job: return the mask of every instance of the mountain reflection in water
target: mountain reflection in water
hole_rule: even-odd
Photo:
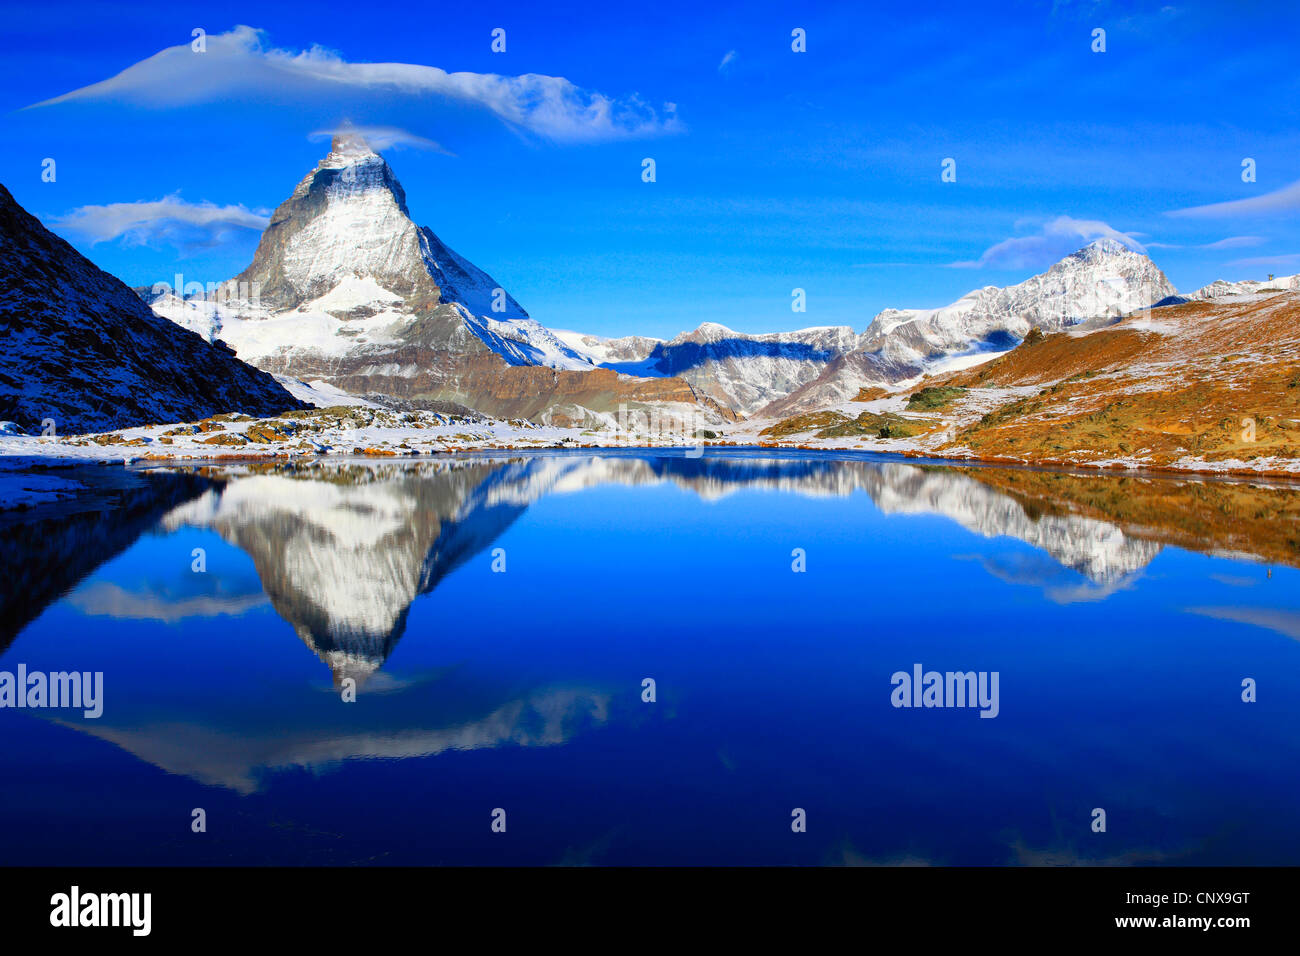
[[[61,711],[0,711],[0,757],[12,767],[0,822],[14,836],[13,859],[59,861],[57,806],[96,799],[115,826],[103,830],[92,862],[559,862],[597,857],[608,862],[1283,862],[1300,851],[1300,828],[1273,812],[1298,781],[1295,570],[1300,564],[1300,497],[1292,485],[907,463],[878,457],[710,450],[699,459],[676,452],[571,452],[88,470],[82,497],[0,515],[0,571],[7,580],[0,666],[103,671],[105,714],[95,721]],[[914,664],[1001,671],[1002,709],[996,720],[891,709],[889,674]],[[166,834],[173,803],[257,820],[234,844],[179,844]],[[503,804],[549,820],[546,840],[479,845],[471,819]],[[1117,819],[1145,815],[1164,826],[1091,843],[1060,823],[1101,804]],[[796,849],[781,843],[791,805],[808,807],[819,828]],[[1266,677],[1269,694],[1256,709],[1239,703],[1241,677]],[[427,801],[457,825],[417,839]],[[91,766],[95,794],[50,768]],[[640,697],[647,675],[659,681],[653,707]],[[792,554],[806,551],[807,573],[792,573]],[[1226,813],[1237,843],[1215,835]]]
[[[1300,497],[1290,485],[1068,474],[1042,471],[719,454],[693,458],[669,453],[653,456],[564,454],[495,459],[484,456],[432,461],[318,461],[223,468],[157,469],[132,485],[121,506],[43,522],[13,521],[0,529],[0,572],[22,585],[7,592],[5,616],[9,637],[48,602],[146,530],[210,529],[251,557],[267,599],[340,681],[349,676],[362,683],[382,665],[402,635],[411,603],[457,568],[486,550],[532,504],[545,497],[605,485],[641,486],[670,482],[709,501],[746,488],[813,496],[845,496],[864,490],[884,515],[940,515],[985,538],[1005,536],[1021,540],[1079,579],[1051,593],[1060,600],[1104,598],[1146,567],[1165,544],[1300,566]],[[184,597],[132,593],[101,586],[72,598],[85,614],[175,620],[206,613],[235,613],[262,600],[260,595]],[[1036,573],[1021,561],[1012,568],[981,558],[989,572],[1006,580]]]

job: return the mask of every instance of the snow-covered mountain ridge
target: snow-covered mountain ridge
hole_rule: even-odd
[[[857,347],[831,361],[815,379],[761,410],[763,416],[781,416],[833,405],[853,398],[863,387],[891,385],[914,378],[963,358],[975,362],[1016,346],[1033,327],[1049,333],[1090,322],[1110,320],[1150,306],[1174,294],[1174,286],[1147,256],[1105,237],[1094,241],[1051,266],[1047,271],[1012,286],[976,288],[952,304],[936,309],[885,309],[875,317],[861,337]]]
[[[432,230],[411,221],[405,192],[385,160],[358,135],[343,132],[333,139],[330,151],[274,212],[249,266],[222,287],[217,296],[181,298],[175,290],[162,290],[145,296],[155,310],[183,326],[228,343],[247,361],[278,366],[366,350],[377,353],[410,340],[412,319],[434,319],[420,334],[424,339],[460,352],[492,351],[511,365],[541,365],[562,369],[587,369],[591,365],[538,323],[491,276],[449,248]]]
[[[566,341],[597,364],[640,375],[678,375],[717,400],[747,415],[785,414],[793,404],[803,408],[846,400],[867,384],[890,384],[912,378],[946,361],[1009,349],[1035,326],[1047,332],[1144,308],[1175,293],[1172,284],[1148,257],[1110,239],[1098,239],[1053,265],[1045,272],[1008,287],[989,286],[973,290],[950,305],[931,309],[884,309],[874,317],[861,335],[845,325],[757,335],[736,332],[713,322],[665,341],[636,340],[650,345],[643,352],[613,358],[597,338],[569,332]]]

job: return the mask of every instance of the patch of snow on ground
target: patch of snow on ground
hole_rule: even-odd
[[[398,305],[403,301],[400,297],[381,286],[371,277],[348,276],[327,293],[303,307],[301,311],[348,312],[361,307],[387,306]]]
[[[300,400],[308,402],[319,408],[338,406],[355,406],[371,408],[383,408],[380,404],[356,397],[322,380],[309,382],[283,375],[275,375],[276,380],[292,395]]]
[[[1008,354],[1011,349],[996,351],[982,351],[953,356],[949,358],[941,360],[927,370],[929,375],[937,375],[966,370],[981,365]]]

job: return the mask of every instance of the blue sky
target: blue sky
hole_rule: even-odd
[[[0,42],[5,150],[0,156],[0,179],[20,202],[101,266],[134,285],[172,279],[220,281],[248,264],[262,220],[328,149],[320,134],[345,121],[388,130],[384,152],[406,189],[413,218],[493,275],[543,324],[606,334],[671,335],[711,320],[748,333],[835,323],[862,329],[880,308],[940,306],[974,287],[1019,281],[1095,236],[1121,234],[1147,251],[1181,290],[1213,281],[1300,272],[1300,74],[1294,66],[1300,31],[1292,4],[1100,3],[919,4],[870,9],[858,3],[473,4],[424,7],[374,0],[364,4],[10,4]],[[807,313],[791,313],[791,289],[807,290]],[[189,50],[195,27],[208,33],[206,53]],[[807,53],[790,50],[795,27],[806,30]],[[941,162],[956,159],[956,182],[941,182]],[[641,182],[645,157],[656,161],[657,182]],[[506,52],[490,50],[496,27],[506,30]],[[55,182],[40,178],[45,157],[57,161]],[[1241,180],[1245,158],[1255,160],[1256,182]],[[1092,52],[1095,29],[1105,29],[1106,52]]]

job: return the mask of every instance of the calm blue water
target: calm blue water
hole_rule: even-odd
[[[102,671],[104,715],[92,720],[72,710],[0,709],[0,858],[4,863],[615,864],[1069,863],[1286,864],[1300,863],[1300,573],[1264,545],[1181,538],[1001,490],[974,472],[885,461],[663,453],[361,463],[262,474],[138,475],[139,488],[104,491],[89,509],[10,516],[0,530],[9,577],[1,671]],[[971,708],[894,708],[891,674],[924,670],[998,672],[999,714],[990,720]],[[1258,701],[1241,701],[1245,677],[1258,681]],[[191,832],[192,809],[206,811],[207,832]],[[493,809],[506,810],[506,833],[491,832]],[[1092,832],[1094,807],[1106,810],[1106,832]],[[806,832],[792,832],[793,809],[806,811]],[[643,678],[655,680],[656,701],[643,702]]]

